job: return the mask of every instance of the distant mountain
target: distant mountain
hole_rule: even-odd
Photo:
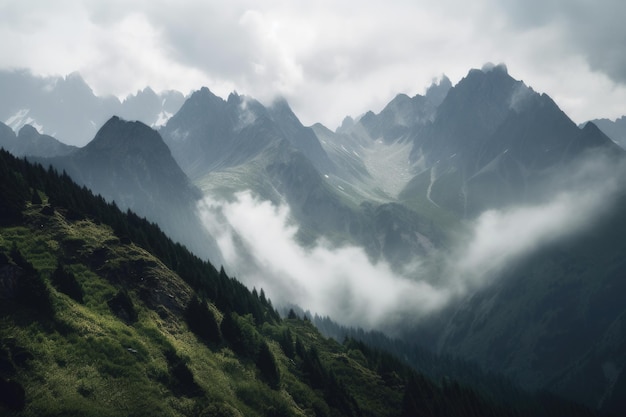
[[[172,91],[157,94],[149,88],[128,97],[122,102],[114,96],[97,97],[78,73],[73,73],[65,77],[37,77],[26,71],[12,71],[0,70],[0,89],[3,93],[0,99],[0,120],[16,131],[26,124],[30,124],[43,134],[50,135],[67,144],[81,146],[87,143],[105,121],[115,114],[130,120],[139,120],[147,124],[155,126],[163,125],[168,118],[178,110],[184,101],[184,97],[181,93]]]
[[[626,116],[623,116],[613,121],[608,119],[594,119],[586,123],[593,123],[603,132],[623,148],[626,148]],[[585,123],[580,127],[584,127]]]
[[[92,141],[72,155],[70,159],[77,168],[75,172],[77,178],[97,189],[106,197],[118,194],[118,204],[133,208],[140,205],[150,206],[167,200],[166,196],[174,197],[174,201],[184,204],[194,200],[197,196],[196,191],[173,159],[169,150],[157,132],[140,122],[129,122],[114,116],[102,126]]]
[[[349,215],[334,195],[328,191],[319,169],[332,170],[332,164],[311,130],[301,125],[286,103],[279,103],[268,109],[256,100],[232,93],[225,101],[204,88],[192,94],[180,110],[160,131],[180,166],[199,187],[208,193],[229,193],[250,189],[264,199],[279,202],[285,199],[297,215],[307,213],[312,214],[297,217],[305,227],[318,228],[314,224],[324,217],[328,223],[323,228],[324,232],[332,230],[330,225],[340,217]]]
[[[10,152],[14,145],[16,141],[16,135],[14,131],[8,126],[3,123],[0,123],[0,147],[1,147]]]
[[[276,127],[272,123],[264,107],[257,101],[231,94],[226,101],[216,96],[205,87],[193,94],[184,104],[181,109],[161,130],[161,134],[172,151],[173,156],[186,173],[193,179],[199,178],[213,170],[233,167],[249,161],[256,157],[275,140],[284,140]]]
[[[114,201],[122,209],[129,209],[159,224],[164,231],[175,240],[184,244],[201,256],[209,256],[216,262],[221,262],[221,257],[214,241],[204,230],[196,213],[196,204],[201,195],[173,159],[170,150],[157,132],[141,122],[128,122],[114,116],[103,125],[91,142],[69,155],[42,160],[61,170],[65,170],[77,183],[86,186],[109,201]]]
[[[180,166],[207,195],[227,197],[238,191],[250,190],[263,199],[279,203],[288,202],[293,218],[298,222],[300,242],[309,243],[322,236],[336,243],[354,242],[364,247],[370,256],[376,259],[390,251],[385,251],[386,242],[394,241],[394,245],[400,245],[399,235],[394,239],[387,235],[393,231],[383,230],[383,225],[397,228],[399,224],[406,226],[402,230],[411,230],[422,220],[410,215],[381,221],[374,214],[379,210],[363,204],[365,200],[348,199],[341,184],[348,184],[339,174],[346,169],[335,162],[324,149],[314,130],[303,126],[284,100],[278,100],[268,107],[253,99],[232,93],[225,101],[204,88],[192,95],[178,112],[160,131]],[[407,233],[412,237],[406,248],[417,248],[423,253],[422,242],[429,241]],[[389,207],[386,213],[395,212],[399,209]],[[396,258],[409,261],[405,255]],[[436,239],[436,232],[429,238]]]
[[[48,135],[42,135],[31,125],[24,125],[19,131],[17,136],[13,133],[12,129],[1,123],[0,141],[0,145],[10,152],[14,155],[20,157],[26,156],[31,157],[51,157],[67,155],[73,152],[78,148],[74,146],[67,145]]]
[[[337,169],[326,153],[312,129],[304,126],[293,112],[285,99],[280,98],[275,100],[267,110],[271,119],[275,122],[283,135],[295,149],[299,151],[309,159],[320,173],[325,174],[332,173]]]
[[[333,170],[332,165],[313,132],[302,125],[284,100],[278,100],[269,108],[264,107],[261,103],[253,99],[233,93],[225,100],[216,96],[205,87],[191,95],[179,111],[160,131],[170,147],[175,158],[191,178],[199,178],[211,171],[236,167],[260,157],[271,147],[292,148],[305,154],[318,170]]]
[[[612,142],[595,128],[579,129],[547,95],[537,93],[531,88],[511,77],[504,65],[472,70],[453,88],[446,78],[429,88],[425,96],[398,95],[379,113],[368,112],[355,121],[348,120],[334,133],[320,126],[314,127],[327,152],[337,165],[345,168],[343,176],[352,186],[355,198],[374,198],[383,196],[400,202],[422,213],[434,212],[434,218],[446,213],[453,217],[470,218],[489,208],[501,207],[533,198],[533,187],[542,181],[544,173],[594,147],[612,147]]]
[[[451,83],[447,77],[443,77],[438,84],[430,85],[425,96],[419,95],[412,97],[399,93],[379,114],[369,111],[355,121],[351,118],[347,117],[335,133],[320,124],[312,126],[324,148],[340,171],[336,178],[330,178],[337,188],[342,189],[346,195],[360,202],[365,200],[396,201],[400,192],[414,175],[424,169],[419,164],[408,159],[413,147],[412,132],[417,128],[433,121],[437,113],[436,109],[451,88]]]
[[[514,80],[502,65],[486,70],[473,70],[451,90],[438,108],[436,117],[432,122],[417,128],[411,134],[413,146],[410,159],[424,169],[411,180],[401,194],[400,199],[410,201],[420,197],[464,217],[472,217],[487,209],[532,200],[535,186],[542,183],[545,172],[576,157],[586,150],[597,147],[616,148],[610,140],[596,129],[579,129],[547,95],[537,93],[522,82]]]

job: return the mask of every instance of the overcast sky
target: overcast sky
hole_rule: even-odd
[[[619,0],[444,0],[348,1],[326,0],[226,0],[104,0],[0,0],[0,68],[28,68],[41,75],[65,75],[78,70],[98,95],[112,94],[123,96],[149,85],[155,90],[174,89],[187,93],[205,86],[224,98],[232,89],[267,102],[276,94],[284,95],[305,125],[320,121],[334,129],[346,115],[356,116],[369,109],[378,111],[398,93],[422,94],[430,83],[445,73],[455,84],[472,68],[480,68],[485,62],[506,63],[510,74],[540,92],[547,92],[576,123],[599,117],[613,118],[626,114],[626,2]]]

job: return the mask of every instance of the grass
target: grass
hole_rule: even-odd
[[[12,339],[17,345],[26,348],[33,358],[18,374],[17,379],[26,389],[27,405],[20,415],[82,415],[195,415],[203,411],[238,415],[238,409],[246,415],[259,415],[263,408],[299,409],[291,396],[281,391],[273,391],[257,378],[255,364],[251,361],[242,361],[226,347],[208,348],[189,331],[181,318],[166,321],[155,311],[146,306],[133,288],[137,285],[136,277],[125,274],[111,278],[117,272],[138,261],[144,262],[146,275],[173,291],[180,285],[183,294],[191,292],[179,278],[146,252],[131,245],[122,245],[109,228],[86,220],[70,223],[59,212],[49,218],[41,215],[32,206],[26,211],[27,226],[0,229],[0,249],[7,254],[14,243],[41,274],[49,288],[56,315],[51,324],[25,309],[0,319],[0,340]],[[168,385],[170,371],[164,352],[174,350],[187,365],[203,392],[201,398],[191,398],[173,393]],[[53,289],[47,278],[56,267],[58,258],[65,259],[67,269],[75,275],[85,294],[84,305]],[[120,284],[129,285],[129,293],[138,313],[138,320],[130,326],[112,313],[106,302],[117,293]],[[105,263],[96,268],[88,261],[94,252],[105,248],[107,254]],[[280,348],[273,346],[274,355],[280,356]]]

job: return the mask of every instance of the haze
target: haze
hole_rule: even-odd
[[[626,167],[601,155],[589,154],[561,171],[545,184],[544,197],[533,203],[486,211],[468,223],[467,232],[449,249],[443,249],[429,259],[417,258],[401,272],[395,271],[385,261],[371,262],[362,248],[352,246],[334,247],[323,240],[308,248],[301,247],[296,240],[297,227],[290,222],[289,207],[259,200],[250,192],[238,193],[231,202],[207,197],[198,207],[204,223],[217,240],[229,270],[250,287],[262,288],[279,305],[296,304],[317,314],[330,316],[339,323],[389,331],[407,320],[413,323],[496,281],[505,268],[513,268],[518,261],[556,241],[573,237],[593,226],[603,213],[611,209],[620,187],[620,179],[626,172]]]
[[[26,68],[40,75],[65,75],[78,70],[98,95],[114,94],[121,97],[149,85],[156,90],[175,89],[188,93],[205,85],[223,97],[233,90],[267,101],[277,93],[285,97],[305,124],[321,122],[334,129],[346,115],[357,116],[367,110],[379,111],[396,93],[419,94],[445,70],[454,85],[470,67],[479,67],[485,62],[506,62],[516,78],[532,81],[534,89],[548,93],[577,123],[600,117],[616,118],[626,113],[626,60],[622,52],[626,31],[623,21],[626,4],[617,0],[587,1],[514,1],[478,0],[470,3],[456,0],[435,1],[355,2],[250,1],[242,0],[228,2],[206,1],[90,1],[68,0],[60,2],[7,0],[0,2],[0,69]]]

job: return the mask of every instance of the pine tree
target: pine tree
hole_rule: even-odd
[[[185,312],[185,317],[190,329],[198,336],[206,342],[209,342],[218,344],[221,340],[221,335],[218,323],[214,313],[208,306],[205,300],[201,300],[195,295],[190,301]]]
[[[260,372],[262,378],[272,389],[278,389],[280,385],[280,373],[274,356],[270,350],[267,342],[263,341],[260,345],[257,357],[256,364]]]
[[[34,268],[32,264],[25,259],[14,243],[11,250],[10,255],[14,263],[23,270],[18,282],[17,297],[23,305],[28,306],[42,314],[49,316],[55,313],[54,311],[48,288],[41,277],[38,271]]]
[[[32,197],[31,199],[31,203],[34,205],[38,205],[42,204],[42,200],[40,196],[38,191],[35,189],[33,189]]]
[[[83,303],[84,293],[82,288],[72,272],[66,270],[59,261],[55,270],[50,277],[52,285],[59,291],[67,295],[79,303]]]
[[[291,359],[294,359],[295,355],[294,341],[290,330],[287,327],[282,333],[279,339],[279,343],[285,355],[286,356]]]

